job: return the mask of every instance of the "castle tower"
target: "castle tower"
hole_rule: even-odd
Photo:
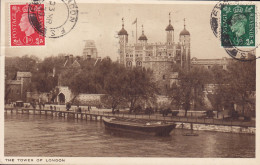
[[[24,102],[26,100],[26,96],[27,92],[29,92],[31,88],[31,78],[32,76],[31,72],[19,72],[18,70],[17,75],[17,80],[20,80],[21,82],[21,98]]]
[[[144,34],[144,29],[142,24],[142,34],[139,38],[138,40],[139,40],[142,45],[145,45],[146,44],[148,39],[147,38]]]
[[[184,19],[184,28],[180,33],[179,37],[179,41],[181,45],[181,64],[182,68],[189,70],[190,68],[190,35],[189,31],[186,30],[185,17]]]
[[[169,24],[166,28],[165,30],[166,32],[166,41],[167,45],[172,45],[174,42],[174,29],[172,25],[171,24],[171,13],[169,13]]]
[[[185,45],[186,47],[190,47],[190,35],[189,31],[186,30],[185,17],[184,20],[184,29],[180,32],[180,36],[179,37],[181,45]]]
[[[119,61],[120,63],[125,65],[126,63],[126,45],[128,42],[128,34],[126,30],[124,28],[124,20],[122,17],[122,29],[118,32],[119,40],[120,47],[119,48],[119,54],[120,58]]]
[[[95,45],[95,42],[92,40],[86,40],[85,42],[85,46],[83,50],[83,59],[94,58],[96,59],[98,56],[97,49]]]

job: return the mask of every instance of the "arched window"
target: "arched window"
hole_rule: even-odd
[[[141,61],[137,61],[137,66],[142,66],[142,62]]]
[[[129,55],[130,54],[126,53],[126,57],[129,57]]]
[[[138,54],[136,54],[136,57],[138,57]]]
[[[168,55],[171,56],[171,53]]]
[[[132,66],[132,62],[131,61],[127,61],[127,67],[131,67]]]
[[[165,79],[165,75],[164,74],[162,78],[163,78],[164,81]]]

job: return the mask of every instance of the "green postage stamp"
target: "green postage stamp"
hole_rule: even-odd
[[[255,32],[255,5],[222,5],[221,10],[221,45],[224,47],[242,46],[243,47],[253,47],[256,45]]]

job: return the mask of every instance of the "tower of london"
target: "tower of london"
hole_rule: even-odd
[[[178,36],[178,40],[176,40],[174,28],[171,22],[171,18],[169,13],[169,23],[165,29],[165,41],[158,43],[148,43],[148,37],[144,34],[144,29],[142,26],[142,33],[138,39],[138,42],[133,44],[128,43],[128,32],[124,27],[124,23],[122,19],[122,29],[118,32],[119,40],[119,63],[123,64],[127,67],[134,67],[132,66],[148,68],[153,71],[153,77],[155,81],[158,85],[162,94],[166,92],[169,87],[175,82],[178,77],[178,73],[173,71],[173,65],[179,65],[182,69],[186,70],[190,70],[190,34],[186,27],[184,18],[184,29],[180,32]]]

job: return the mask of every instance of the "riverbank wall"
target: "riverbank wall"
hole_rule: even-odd
[[[256,131],[256,129],[255,127],[251,127],[233,126],[216,125],[204,124],[196,124],[184,123],[176,122],[177,125],[176,128],[181,129],[192,129],[196,131],[213,131],[218,132],[235,133],[247,134],[251,134],[255,135]]]

